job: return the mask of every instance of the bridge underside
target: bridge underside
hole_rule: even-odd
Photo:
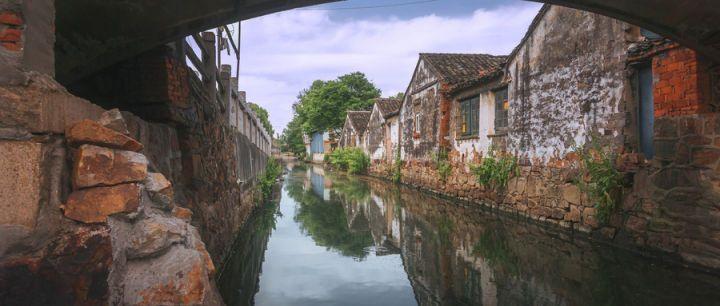
[[[165,43],[217,26],[276,12],[333,1],[329,0],[188,0],[181,1],[163,0],[144,1],[140,0],[64,0],[55,2],[56,12],[56,77],[60,82],[67,84],[98,71],[113,64]]]
[[[716,62],[720,62],[720,6],[716,0],[530,0],[534,1],[560,5],[593,12],[625,21],[632,24],[637,25],[674,40],[703,54]]]
[[[329,0],[233,0],[176,1],[162,0],[149,1],[129,0],[65,0],[56,2],[56,41],[56,75],[61,82],[67,84],[98,71],[108,66],[164,43],[217,26],[266,14],[333,1]],[[591,11],[623,20],[646,28],[673,39],[704,54],[715,61],[720,62],[720,6],[710,0],[532,0]]]

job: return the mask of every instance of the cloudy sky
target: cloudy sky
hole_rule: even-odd
[[[240,89],[247,92],[248,101],[257,103],[268,109],[271,121],[276,131],[280,133],[292,116],[291,106],[299,92],[317,79],[329,80],[354,71],[361,71],[382,90],[383,97],[405,91],[420,52],[473,53],[508,54],[521,38],[540,7],[537,3],[513,0],[350,0],[278,13],[244,21],[242,27]]]

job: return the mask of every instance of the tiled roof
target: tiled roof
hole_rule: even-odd
[[[477,76],[486,74],[499,68],[506,62],[508,56],[497,56],[485,54],[459,54],[437,53],[421,53],[419,57],[429,63],[444,81],[451,84],[462,82],[470,78],[476,78]]]
[[[453,84],[450,88],[449,93],[453,94],[466,89],[471,88],[475,86],[482,86],[499,79],[504,75],[503,66],[499,66],[494,70],[478,76],[471,78],[469,78],[463,81]]]
[[[363,133],[367,127],[370,118],[371,112],[369,111],[347,111],[348,118],[358,134]]]
[[[375,103],[383,115],[385,119],[386,118],[396,115],[399,111],[401,106],[401,102],[399,99],[391,98],[377,98]]]
[[[645,57],[650,56],[658,52],[666,49],[675,45],[675,43],[668,39],[663,38],[659,39],[645,39],[634,43],[629,46],[628,51],[628,56],[630,59],[637,58],[641,58]]]

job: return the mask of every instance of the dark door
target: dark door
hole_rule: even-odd
[[[653,94],[653,82],[652,69],[649,65],[645,67],[641,67],[638,71],[638,93],[640,101],[639,106],[639,123],[640,149],[647,159],[651,159],[654,155],[653,140],[654,115]]]

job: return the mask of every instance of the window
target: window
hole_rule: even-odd
[[[638,118],[639,124],[640,151],[644,154],[647,159],[653,158],[654,154],[653,141],[654,119],[653,82],[652,69],[650,65],[638,67],[637,74],[639,106],[639,114]]]
[[[506,129],[508,126],[508,113],[509,107],[508,92],[507,88],[504,88],[495,92],[495,119],[494,123],[495,127],[495,131],[496,135],[499,131]]]
[[[418,133],[421,132],[421,115],[418,113],[415,114],[414,123],[414,132]]]
[[[461,136],[476,136],[479,131],[479,124],[478,120],[479,112],[479,97],[476,96],[471,98],[460,101],[460,110],[459,131]]]

